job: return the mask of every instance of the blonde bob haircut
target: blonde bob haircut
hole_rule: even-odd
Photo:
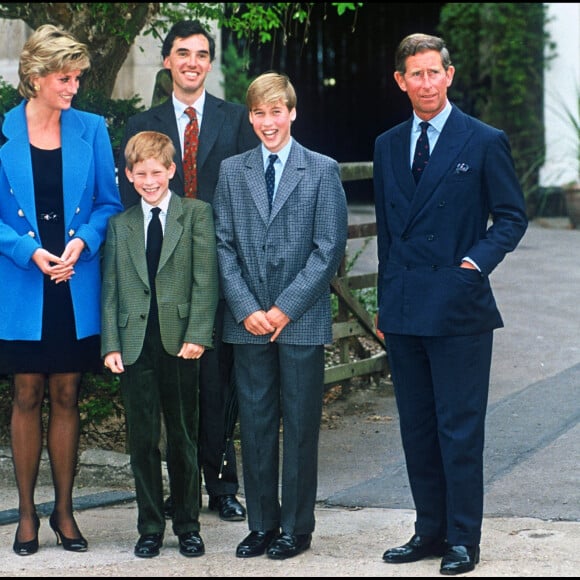
[[[124,152],[127,170],[132,171],[136,163],[143,162],[149,159],[154,159],[168,169],[174,161],[176,151],[172,141],[167,135],[156,131],[141,131],[130,138],[127,143]]]
[[[286,75],[274,72],[268,72],[259,76],[251,82],[247,90],[246,97],[246,104],[250,112],[255,107],[264,104],[272,104],[281,101],[291,110],[295,108],[297,104],[297,98],[295,90],[289,79]]]
[[[25,43],[20,56],[18,71],[20,81],[18,86],[18,90],[21,96],[28,100],[36,96],[33,78],[46,76],[53,73],[60,72],[66,73],[78,70],[84,72],[90,68],[90,55],[86,45],[78,41],[73,35],[50,24],[46,24],[37,28]]]

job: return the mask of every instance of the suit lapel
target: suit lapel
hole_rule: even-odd
[[[295,189],[300,181],[304,176],[304,171],[305,167],[304,156],[302,147],[295,141],[293,141],[288,159],[284,167],[283,173],[281,176],[274,200],[273,206],[269,216],[271,222],[286,202],[291,194]]]
[[[442,179],[447,175],[470,136],[471,132],[466,128],[463,115],[454,107],[446,122],[433,150],[426,168],[413,196],[411,210],[413,214],[423,206],[433,191],[435,191]]]
[[[250,151],[246,157],[245,162],[247,172],[246,175],[247,187],[250,195],[254,202],[263,221],[267,224],[270,218],[270,211],[268,202],[264,170],[261,149],[261,145],[259,145]]]
[[[182,236],[183,230],[183,205],[180,197],[172,193],[170,200],[166,220],[164,236],[158,271],[162,268],[174,251]]]
[[[172,100],[170,97],[155,110],[155,121],[156,129],[170,137],[176,148],[176,155],[175,159],[176,167],[176,173],[173,180],[178,179],[181,183],[181,190],[183,190],[184,179],[183,162],[183,153],[180,149],[180,136]]]
[[[416,185],[411,170],[409,158],[410,144],[412,125],[412,118],[408,122],[401,126],[393,138],[391,158],[393,173],[401,190],[404,192],[406,199],[410,200],[413,196],[416,189]],[[402,167],[407,170],[398,170]]]
[[[126,215],[126,227],[128,231],[127,240],[128,250],[137,272],[144,283],[149,287],[149,282],[145,250],[144,219],[140,201],[138,203],[128,209]]]
[[[84,123],[72,108],[67,111],[63,111],[61,117],[63,181],[65,220],[67,224],[71,221],[75,210],[80,204],[80,199],[83,194],[88,172],[93,158],[91,148],[84,139]]]
[[[225,114],[221,107],[221,101],[206,92],[202,123],[201,125],[198,150],[197,155],[197,163],[198,167],[202,167],[215,143],[225,120]]]

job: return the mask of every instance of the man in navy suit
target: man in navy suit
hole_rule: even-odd
[[[394,77],[400,89],[408,94],[414,112],[411,118],[378,136],[374,148],[374,184],[378,242],[378,327],[385,338],[400,419],[400,428],[412,495],[416,510],[415,533],[406,544],[386,551],[382,558],[389,563],[413,562],[430,556],[442,556],[440,572],[448,576],[468,572],[478,563],[483,513],[483,464],[484,430],[491,368],[493,329],[504,326],[490,286],[489,275],[508,253],[513,251],[526,231],[527,223],[523,194],[514,169],[509,143],[505,133],[463,113],[446,98],[455,72],[443,39],[423,34],[413,34],[402,40],[396,52]],[[414,180],[412,166],[421,122],[429,122],[419,146],[420,171]]]
[[[183,159],[185,126],[190,121],[184,110],[191,105],[195,108],[199,127],[199,143],[197,153],[197,198],[212,204],[220,164],[223,159],[256,146],[259,142],[249,122],[246,106],[227,102],[208,93],[205,89],[205,81],[215,57],[215,40],[198,21],[178,21],[169,31],[162,45],[163,66],[171,73],[173,93],[165,102],[129,119],[121,148],[123,152],[129,138],[140,131],[149,130],[162,132],[172,138],[176,151],[176,172],[170,183],[171,190],[180,196],[184,196],[184,174]],[[227,521],[245,520],[245,509],[236,497],[239,487],[234,446],[230,444],[225,450],[226,432],[226,408],[234,385],[232,346],[221,342],[225,301],[219,300],[215,323],[214,349],[206,351],[200,361],[200,387],[199,457],[209,501],[209,508],[218,512],[221,519]],[[125,208],[135,204],[140,198],[125,174],[125,161],[122,153],[118,160],[119,187]],[[166,516],[172,516],[172,502],[169,496],[166,502]],[[220,477],[224,449],[227,454]]]

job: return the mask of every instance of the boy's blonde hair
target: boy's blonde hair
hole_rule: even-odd
[[[156,131],[143,131],[136,134],[129,139],[126,145],[124,153],[126,162],[126,166],[131,172],[136,163],[144,161],[148,159],[155,159],[168,169],[174,161],[176,151],[172,141],[167,135]]]
[[[32,77],[43,77],[56,72],[62,72],[66,73],[77,70],[84,72],[90,68],[90,58],[88,47],[79,41],[70,33],[60,29],[53,25],[47,24],[37,28],[25,43],[21,52],[18,69],[19,79],[18,90],[21,96],[28,100],[35,98],[37,89],[32,81]]]
[[[251,82],[247,90],[246,97],[246,105],[250,111],[256,106],[267,103],[271,104],[281,101],[291,110],[295,108],[297,103],[297,98],[295,90],[289,79],[286,75],[274,72],[269,72],[261,75]]]

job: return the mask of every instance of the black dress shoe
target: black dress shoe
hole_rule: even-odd
[[[178,536],[180,553],[187,557],[195,557],[202,556],[205,552],[205,547],[203,541],[198,532],[192,531],[181,534]]]
[[[237,499],[235,495],[231,494],[215,496],[209,498],[209,509],[213,511],[219,511],[219,518],[225,521],[241,521],[245,520],[246,514],[246,510]]]
[[[135,556],[143,558],[152,558],[158,556],[163,543],[163,535],[161,532],[156,534],[149,534],[141,535],[134,549]]]
[[[480,556],[480,550],[478,545],[474,547],[461,545],[449,545],[441,561],[440,573],[444,575],[454,575],[461,574],[472,571],[479,562]]]
[[[18,541],[18,536],[19,528],[17,528],[14,540],[13,551],[17,554],[21,556],[31,555],[36,553],[39,549],[38,532],[40,525],[40,521],[38,516],[35,512],[33,516],[34,519],[36,531],[35,537],[31,540],[24,542]]]
[[[438,556],[439,557],[443,555],[448,547],[444,539],[436,537],[426,536],[422,536],[415,534],[407,543],[401,546],[386,550],[383,555],[383,560],[388,563],[408,563],[418,561],[428,557]]]
[[[267,550],[267,556],[272,559],[282,560],[296,556],[310,548],[311,544],[312,536],[311,534],[294,535],[283,532],[271,543]]]
[[[277,537],[279,533],[277,529],[265,532],[257,531],[253,531],[237,545],[236,556],[240,558],[249,558],[263,555],[273,539]]]

